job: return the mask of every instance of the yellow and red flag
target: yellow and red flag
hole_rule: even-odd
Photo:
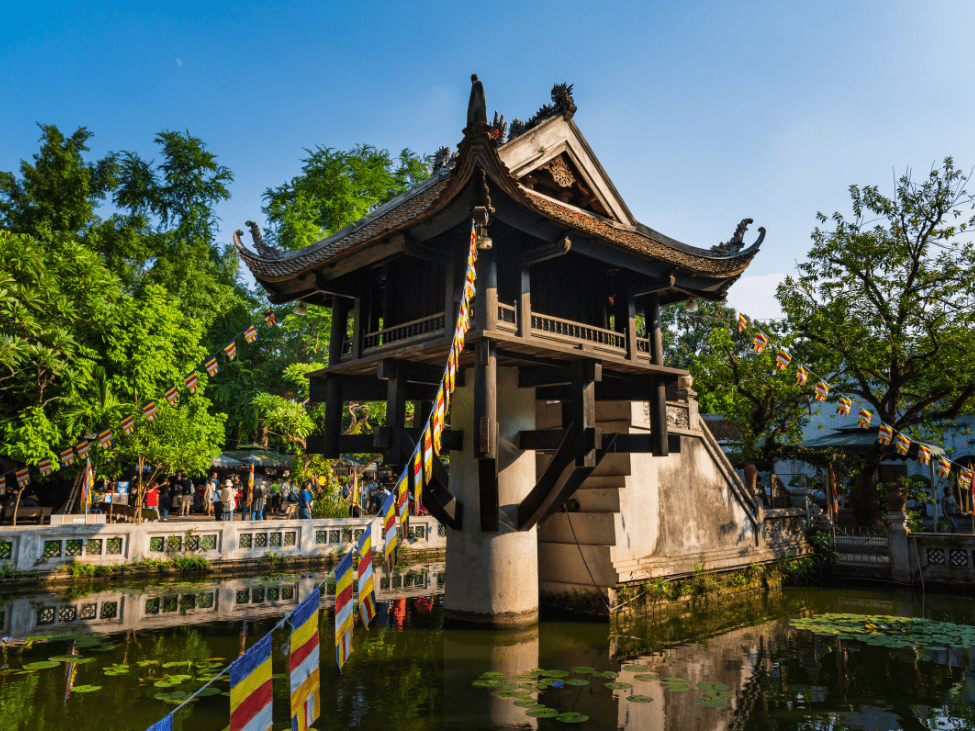
[[[223,350],[228,357],[230,361],[234,360],[236,356],[236,344],[234,340],[231,340],[228,344],[224,346]]]
[[[88,456],[89,448],[90,446],[88,441],[83,440],[76,444],[74,448],[80,460],[81,459],[86,459]]]
[[[211,356],[204,364],[204,366],[208,373],[211,377],[215,375],[219,372],[219,366],[215,356]]]
[[[164,397],[171,406],[175,406],[178,401],[179,395],[176,386],[173,386],[164,393]]]
[[[230,668],[230,718],[229,731],[269,731],[272,727],[273,699],[271,650],[273,633],[269,632],[234,662]]]
[[[30,482],[29,472],[29,468],[26,467],[16,471],[16,480],[19,488],[22,489]]]
[[[361,536],[357,548],[359,556],[358,569],[358,601],[360,613],[365,628],[369,625],[376,614],[373,566],[373,554],[371,542],[371,533],[372,523],[370,523]]]
[[[335,620],[336,661],[340,672],[351,653],[352,645],[352,630],[354,621],[353,608],[353,550],[350,550],[339,563],[335,570],[336,577]]]
[[[817,401],[824,402],[826,401],[830,390],[830,385],[820,379],[814,388],[815,392],[815,398]]]
[[[881,423],[879,427],[878,440],[881,444],[885,446],[890,444],[893,437],[893,429],[888,425]]]
[[[192,371],[184,377],[184,382],[187,387],[191,393],[195,393],[198,388],[198,380],[196,372]]]
[[[247,343],[254,343],[258,336],[258,334],[254,325],[250,325],[244,333],[245,339]]]
[[[776,367],[781,370],[785,370],[791,363],[792,357],[785,349],[780,349],[777,354],[776,363]]]
[[[320,650],[319,617],[320,594],[317,587],[296,607],[291,616],[292,631],[290,641],[289,666],[290,678],[292,731],[307,731],[320,715]]]
[[[796,376],[797,380],[797,385],[801,386],[806,384],[808,380],[809,376],[809,371],[800,363],[797,368],[797,372]]]
[[[74,461],[74,452],[73,448],[68,448],[60,453],[60,460],[64,466],[71,466]]]
[[[738,332],[744,332],[748,325],[748,320],[744,314],[739,313],[737,322]]]
[[[443,428],[444,414],[444,385],[442,381],[437,393],[432,419],[432,436],[434,453],[439,455],[441,451],[441,437]]]
[[[408,505],[409,493],[407,476],[407,472],[405,469],[400,478],[395,489],[396,505],[397,517],[399,521],[402,533],[405,537],[409,514]]]
[[[100,446],[103,449],[111,449],[112,445],[112,435],[111,430],[107,429],[99,433],[98,437]]]
[[[52,460],[48,458],[41,461],[38,465],[38,467],[41,472],[43,476],[49,475],[53,470]]]
[[[924,444],[920,443],[918,445],[918,458],[921,463],[922,464],[926,465],[930,464],[932,453],[931,448]]]
[[[432,478],[432,474],[433,458],[434,454],[433,449],[433,439],[430,421],[428,419],[423,436],[423,451],[424,479],[428,484]]]
[[[263,317],[268,326],[275,326],[276,322],[275,314],[272,308],[268,308],[263,314]]]
[[[941,477],[947,477],[950,473],[951,466],[951,462],[947,459],[943,457],[939,457],[936,470],[937,475]]]
[[[852,405],[852,401],[850,398],[841,395],[838,400],[837,410],[837,414],[841,416],[847,416],[849,413]]]
[[[763,353],[767,346],[769,341],[767,336],[761,331],[759,331],[753,340],[753,347],[756,353]]]
[[[910,438],[903,434],[898,434],[896,438],[896,448],[898,453],[902,456],[907,456],[911,442]]]
[[[157,409],[155,401],[151,401],[143,407],[143,411],[144,415],[149,422],[155,419],[157,415]]]
[[[387,575],[391,574],[396,562],[396,550],[398,542],[396,504],[396,494],[394,492],[389,494],[380,512],[383,517],[384,555],[385,570]],[[406,470],[400,477],[400,481],[406,480]]]
[[[872,418],[872,412],[871,412],[860,407],[858,417],[858,426],[863,429],[869,428]]]

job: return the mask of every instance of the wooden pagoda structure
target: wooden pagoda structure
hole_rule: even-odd
[[[342,453],[381,452],[387,465],[404,464],[417,441],[445,366],[462,291],[472,218],[478,229],[477,294],[457,384],[474,388],[474,419],[443,433],[444,450],[473,450],[478,462],[479,531],[498,531],[498,368],[518,368],[518,388],[533,389],[535,400],[562,402],[562,429],[520,431],[517,448],[555,453],[517,508],[517,530],[527,530],[561,507],[607,453],[642,452],[662,457],[680,448],[680,439],[668,437],[665,390],[686,372],[664,364],[660,323],[660,307],[689,300],[721,300],[756,255],[765,230],[752,246],[744,246],[745,218],[731,240],[705,249],[681,243],[640,223],[633,216],[573,120],[576,109],[569,86],[557,84],[548,103],[526,122],[488,121],[483,86],[474,75],[463,139],[455,153],[441,147],[429,178],[348,227],[319,242],[294,251],[279,251],[265,243],[257,226],[249,221],[255,249],[247,249],[235,235],[239,253],[275,305],[298,301],[333,309],[329,367],[311,374],[311,400],[326,402],[324,432],[309,440],[309,448],[334,459]],[[595,401],[648,401],[651,429],[647,435],[602,433],[595,423]],[[436,460],[433,485],[422,492],[425,506],[446,526],[461,529],[464,505],[448,490],[447,470]],[[388,425],[367,436],[341,434],[343,403],[351,401],[386,401]],[[413,428],[406,426],[406,404],[416,404]],[[645,317],[646,333],[638,331],[638,317]]]

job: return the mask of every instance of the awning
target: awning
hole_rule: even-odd
[[[258,467],[265,467],[288,468],[293,467],[293,461],[291,457],[274,452],[261,450],[230,450],[221,455],[223,457],[229,457],[237,461],[243,468],[253,464]]]
[[[828,434],[809,439],[801,443],[800,447],[821,451],[833,451],[840,450],[860,455],[865,455],[877,441],[879,432],[878,426],[867,429],[852,428],[848,429],[838,429]],[[897,452],[894,439],[888,447],[884,460],[904,460],[908,459],[918,460],[918,442],[912,440],[907,456],[902,456]],[[935,455],[943,455],[944,451],[940,448],[926,443]]]
[[[231,469],[242,469],[246,466],[241,462],[224,454],[220,454],[211,461],[212,467],[216,468]]]

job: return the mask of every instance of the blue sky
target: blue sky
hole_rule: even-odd
[[[22,3],[6,9],[0,32],[0,90],[6,103],[0,119],[0,170],[13,170],[37,150],[38,122],[57,124],[66,133],[84,124],[94,133],[92,155],[127,149],[154,158],[153,136],[162,129],[190,130],[233,171],[232,199],[219,208],[224,240],[248,218],[261,221],[261,194],[297,173],[304,148],[320,145],[346,149],[357,143],[425,152],[460,141],[472,72],[485,82],[489,109],[526,119],[545,101],[554,82],[575,84],[576,121],[636,217],[650,226],[689,244],[707,247],[728,239],[740,219],[750,217],[769,231],[762,251],[745,277],[732,288],[730,302],[757,317],[776,315],[773,286],[805,256],[816,212],[848,211],[847,187],[853,182],[892,188],[893,178],[910,166],[922,174],[948,154],[966,170],[974,164],[975,102],[970,91],[975,2],[764,3],[485,3],[358,3],[353,4],[223,3]]]

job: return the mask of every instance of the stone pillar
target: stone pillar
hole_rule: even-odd
[[[910,583],[912,574],[911,565],[912,558],[910,548],[908,524],[908,516],[902,512],[888,513],[889,525],[889,547],[891,576],[894,581],[905,583]]]
[[[535,429],[534,389],[518,388],[517,368],[497,368],[498,469],[500,526],[496,533],[484,533],[481,529],[478,462],[475,457],[475,445],[465,436],[464,450],[450,453],[449,491],[464,504],[463,527],[461,531],[448,530],[445,599],[446,618],[450,624],[490,628],[505,628],[532,625],[538,621],[537,528],[526,531],[517,531],[517,505],[534,486],[536,477],[534,452],[518,450],[515,446],[518,431]],[[472,374],[467,374],[466,387],[454,390],[450,424],[473,435],[474,393]]]

